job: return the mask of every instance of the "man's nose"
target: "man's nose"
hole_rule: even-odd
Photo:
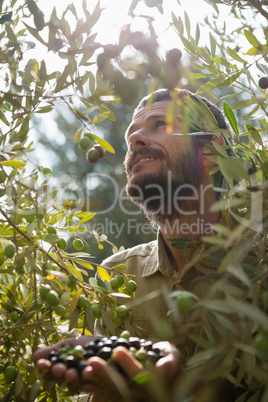
[[[144,132],[143,129],[139,129],[131,134],[130,135],[128,139],[130,148],[132,151],[137,150],[141,147],[145,146],[149,146],[151,144],[151,140],[148,137]]]

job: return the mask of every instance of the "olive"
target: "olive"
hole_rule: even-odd
[[[116,368],[120,373],[125,374],[120,365],[113,359],[112,360],[113,349],[120,346],[129,349],[133,356],[142,363],[145,368],[151,369],[159,359],[163,356],[160,351],[150,340],[146,341],[137,337],[130,336],[129,332],[125,330],[119,336],[103,337],[97,338],[85,344],[84,346],[78,345],[74,347],[68,344],[64,344],[58,351],[51,351],[48,360],[40,359],[40,365],[38,361],[37,367],[45,367],[45,371],[50,371],[55,377],[62,378],[68,374],[74,379],[80,376],[84,379],[88,378],[87,359],[96,356],[108,362]],[[123,336],[127,334],[127,338]]]
[[[93,341],[89,341],[91,342],[86,343],[84,347],[85,350],[87,351],[91,351],[95,352],[97,349],[97,344]]]
[[[85,352],[84,353],[84,358],[87,359],[91,358],[91,357],[95,356],[95,352],[93,350],[89,350]]]
[[[103,360],[107,360],[111,357],[112,353],[112,348],[110,347],[104,346],[104,347],[100,349],[97,353],[97,356],[103,359]]]
[[[268,87],[268,77],[261,77],[258,82],[259,87],[262,89],[267,89]]]
[[[83,370],[87,367],[87,363],[84,361],[80,361],[77,366],[77,369],[80,375],[82,374]]]
[[[77,367],[79,363],[79,359],[73,356],[67,356],[65,360],[65,365],[66,363],[67,368],[75,368]]]
[[[113,343],[114,348],[115,347],[122,346],[128,349],[129,349],[130,345],[128,340],[124,338],[118,338],[118,340]]]

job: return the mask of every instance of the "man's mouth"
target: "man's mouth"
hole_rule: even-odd
[[[146,158],[142,158],[135,163],[136,164],[140,162],[148,161],[152,161],[156,159],[157,158],[152,158],[148,157]]]
[[[147,163],[153,161],[157,159],[156,157],[148,157],[150,156],[144,157],[139,156],[135,158],[132,165],[131,166],[131,170],[132,170],[138,165],[145,162]]]
[[[139,164],[153,162],[153,161],[158,159],[162,160],[166,157],[162,150],[156,149],[150,149],[149,147],[147,148],[140,149],[138,153],[134,151],[131,155],[128,155],[125,161],[125,165],[127,174],[130,174],[135,167]]]

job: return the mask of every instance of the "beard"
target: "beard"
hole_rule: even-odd
[[[184,153],[178,156],[175,162],[167,158],[163,151],[145,146],[127,156],[124,163],[127,175],[126,193],[132,202],[141,208],[152,225],[157,226],[166,223],[167,219],[171,221],[185,214],[189,215],[198,205],[198,191],[201,181],[201,170],[198,155],[198,144],[193,141],[190,148],[185,150]],[[133,163],[137,155],[145,155],[149,157],[155,157],[162,161],[161,166],[157,171],[150,173],[146,173],[132,177]],[[138,174],[138,166],[134,172]]]

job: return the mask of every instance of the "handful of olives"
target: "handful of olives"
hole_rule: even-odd
[[[67,369],[76,369],[81,376],[83,371],[87,366],[87,360],[92,357],[97,356],[101,358],[109,363],[113,363],[113,349],[120,346],[127,348],[132,353],[135,358],[141,362],[146,369],[152,368],[159,359],[164,356],[156,346],[150,341],[131,336],[126,335],[128,331],[124,331],[120,336],[102,337],[90,341],[83,346],[81,345],[73,346],[67,343],[62,345],[60,349],[56,351],[51,351],[48,359],[52,366],[59,363],[65,365]],[[116,366],[119,372],[120,368]]]

